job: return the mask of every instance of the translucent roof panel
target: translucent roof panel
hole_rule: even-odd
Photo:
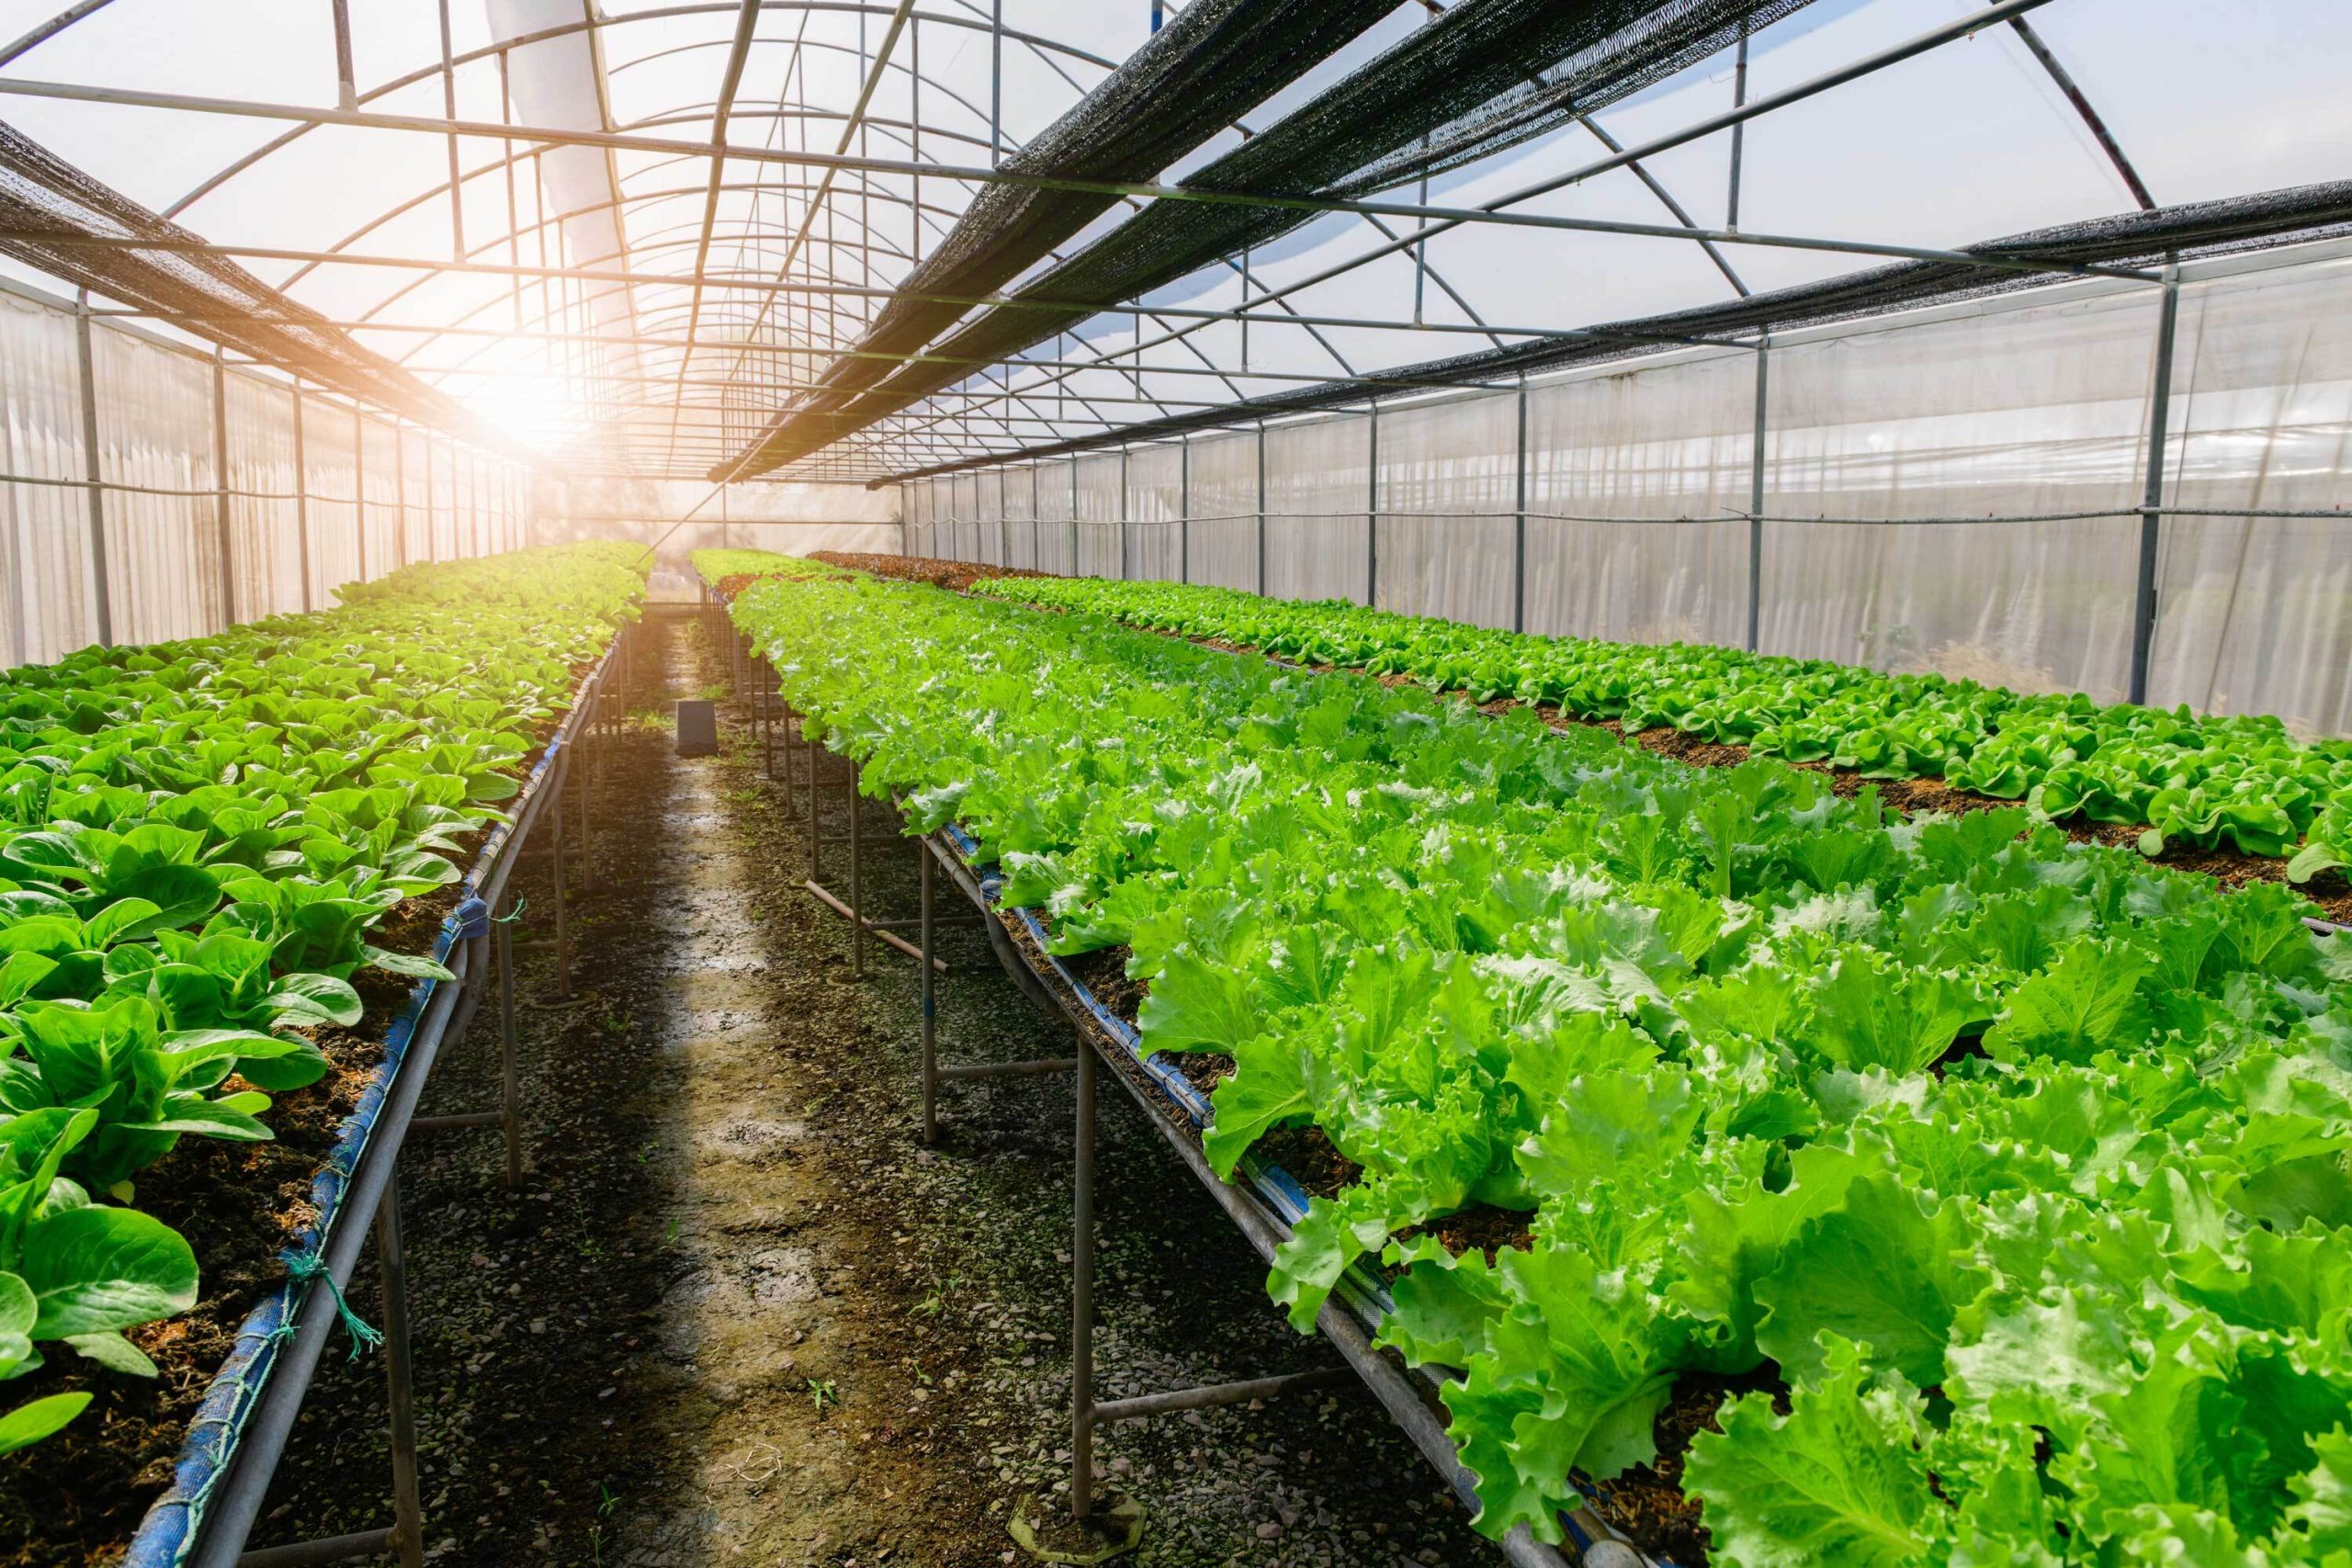
[[[1249,0],[449,0],[442,6],[261,6],[253,0],[47,0],[0,54],[7,124],[94,178],[185,227],[251,272],[574,471],[691,478],[736,461],[857,360],[878,361],[864,386],[949,360],[944,332],[873,348],[876,320],[984,189],[1148,42],[1153,18],[1248,12]],[[1752,36],[1422,178],[1411,138],[1381,149],[1402,180],[1340,195],[1302,176],[1294,225],[1238,253],[1196,257],[1125,298],[1087,299],[1026,345],[927,374],[911,400],[868,394],[777,472],[848,480],[1107,434],[1138,423],[1332,382],[1401,390],[1429,361],[1615,326],[2138,207],[2125,164],[2159,207],[2245,196],[2338,177],[2352,134],[2335,65],[2352,54],[2352,11],[2279,0],[2169,6],[2159,28],[2132,0],[2056,0],[1993,9],[1971,0],[1762,0]],[[998,291],[1064,278],[1063,264],[1120,242],[1155,182],[1181,183],[1315,107],[1428,27],[1475,27],[1507,0],[1393,6],[1323,54],[1270,64],[1263,96],[1183,145],[1050,248],[1020,252]],[[933,300],[980,320],[979,297]],[[1761,101],[1736,131],[1713,120]]]

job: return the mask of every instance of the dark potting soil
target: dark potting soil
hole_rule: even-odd
[[[1779,1414],[1788,1414],[1787,1393],[1776,1368],[1770,1364],[1737,1378],[1688,1372],[1677,1381],[1668,1402],[1653,1421],[1657,1457],[1651,1464],[1635,1466],[1599,1488],[1593,1510],[1652,1556],[1682,1568],[1708,1568],[1710,1542],[1701,1503],[1686,1495],[1680,1483],[1690,1449],[1699,1432],[1720,1432],[1717,1416],[1724,1402],[1753,1393],[1769,1393]]]
[[[331,1070],[317,1085],[279,1095],[264,1117],[276,1136],[268,1143],[243,1144],[189,1135],[133,1179],[136,1205],[180,1233],[197,1257],[200,1295],[189,1311],[128,1335],[158,1366],[153,1380],[105,1372],[62,1347],[52,1347],[44,1366],[5,1385],[8,1406],[56,1393],[88,1392],[93,1404],[60,1433],[0,1462],[0,1568],[77,1568],[115,1562],[155,1499],[167,1488],[188,1427],[254,1306],[286,1280],[282,1255],[317,1218],[311,1185],[383,1057],[384,1032],[407,1004],[415,981],[365,968],[351,977],[367,1012],[358,1028],[306,1031],[328,1057]],[[424,953],[462,893],[454,884],[397,904],[369,932],[370,942],[391,952]],[[464,839],[458,863],[469,865],[486,832]]]

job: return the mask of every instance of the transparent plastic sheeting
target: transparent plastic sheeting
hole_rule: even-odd
[[[332,607],[337,584],[380,576],[405,561],[493,553],[525,544],[526,486],[519,467],[417,429],[403,429],[313,391],[300,398],[302,482],[297,483],[296,393],[290,384],[232,367],[217,374],[225,409],[228,517],[222,528],[215,423],[216,368],[210,356],[102,321],[90,328],[111,639],[122,645],[200,636],[271,614]],[[96,640],[99,633],[76,324],[71,305],[9,286],[0,297],[0,662],[48,663]]]
[[[1791,335],[1768,350],[1761,516],[1761,540],[1759,646],[1765,651],[2121,700],[2126,691],[2161,297],[2156,288],[2098,280]],[[1520,394],[1498,390],[1193,438],[1077,457],[1080,574],[1116,577],[1123,459],[1127,576],[1188,578],[1291,598],[1367,599],[1399,612],[1631,642],[1746,642],[1758,356],[1746,349],[1697,349],[1530,383],[1521,454]],[[2338,242],[2277,255],[2222,258],[2183,269],[2164,469],[2164,505],[2219,514],[2162,518],[2150,700],[2222,713],[2273,712],[2306,734],[2352,732],[2352,519],[2245,515],[2352,507],[2352,244]],[[950,474],[903,487],[928,547],[952,554],[971,477]],[[1057,517],[1072,459],[1035,466],[1039,517]],[[1039,528],[1039,566],[1070,570],[1051,526]],[[2087,513],[2114,515],[2044,522],[1917,522]],[[1521,462],[1524,460],[1524,582],[1518,576]]]

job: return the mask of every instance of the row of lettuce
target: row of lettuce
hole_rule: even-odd
[[[409,569],[343,590],[338,610],[267,619],[194,641],[85,652],[0,675],[0,1382],[29,1373],[64,1348],[108,1372],[154,1376],[155,1365],[126,1335],[188,1309],[198,1297],[198,1260],[185,1237],[138,1206],[140,1176],[185,1137],[267,1141],[272,1097],[317,1084],[330,1066],[314,1035],[363,1021],[354,975],[368,968],[419,978],[447,974],[428,957],[378,948],[370,931],[396,904],[459,880],[466,844],[519,789],[520,764],[634,606],[643,583],[633,547],[599,543]],[[40,1441],[78,1416],[93,1395],[76,1389],[0,1408],[0,1454]]]
[[[1718,1564],[2352,1563],[2352,938],[2315,936],[2295,895],[2272,883],[2235,891],[2064,835],[2017,807],[1904,821],[1779,761],[1693,770],[1588,728],[1567,733],[1348,674],[1310,674],[1074,615],[805,570],[743,589],[732,610],[828,744],[862,759],[867,789],[906,795],[918,827],[959,822],[1003,868],[1008,903],[1046,908],[1061,952],[1126,946],[1145,1049],[1228,1055],[1205,1145],[1221,1172],[1271,1128],[1314,1124],[1362,1174],[1312,1208],[1279,1256],[1269,1290],[1304,1328],[1350,1262],[1376,1253],[1397,1273],[1383,1340],[1417,1362],[1462,1370],[1445,1399],[1493,1535],[1521,1522],[1550,1541],[1580,1490],[1654,1457],[1654,1418],[1691,1379],[1750,1376],[1770,1386],[1725,1404],[1686,1461]],[[1430,1223],[1481,1204],[1523,1215],[1523,1242],[1453,1254]],[[1329,643],[1288,651],[1346,664],[1375,650]]]
[[[2029,694],[1930,673],[1892,674],[1850,665],[1758,655],[1705,644],[1638,645],[1524,635],[1335,602],[1286,602],[1219,587],[1078,579],[1005,579],[981,583],[977,591],[1054,607],[1113,615],[1133,625],[1255,648],[1291,660],[1410,676],[1430,688],[1555,705],[1576,718],[1619,721],[1627,734],[1664,728],[1794,762],[1824,762],[1886,780],[1939,777],[1955,788],[2024,803],[2051,818],[2144,827],[2140,846],[2152,856],[2174,841],[2266,857],[2293,855],[2288,873],[2297,882],[2352,862],[2352,739],[2301,740],[2276,717],[2205,716],[2129,705],[2101,705],[2084,694]]]

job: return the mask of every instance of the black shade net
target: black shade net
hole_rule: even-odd
[[[143,249],[74,243],[89,239],[154,242],[159,247],[201,247],[202,238],[164,220],[55,155],[6,124],[0,124],[0,252],[78,288],[153,314],[201,337],[368,404],[497,448],[508,445],[463,406],[223,257],[182,248]]]
[[[1000,165],[1009,174],[1125,183],[1147,181],[1381,20],[1393,6],[1357,0],[1195,0],[1068,113]],[[934,251],[918,264],[855,344],[861,354],[901,355],[914,352],[961,319],[968,307],[910,296],[978,297],[1000,288],[1122,198],[1109,194],[997,183],[984,187]],[[886,358],[838,358],[782,418],[835,408],[887,375],[895,362]],[[728,463],[711,470],[714,481],[734,468]],[[743,472],[760,472],[775,464],[756,461]]]
[[[1748,337],[2032,287],[2048,276],[1939,261],[1896,264],[1692,310],[1594,326],[1573,337],[1553,338],[1384,370],[1355,380],[1325,383],[1013,452],[927,467],[873,481],[875,487],[934,474],[1165,438],[1297,413],[1360,404],[1379,392],[1467,387],[1652,352],[1663,345]],[[2352,231],[2352,181],[2340,181],[2078,221],[1964,247],[1966,253],[1991,259],[2042,263],[2055,269],[2088,265],[2141,269],[2181,259],[2320,239]]]
[[[1281,121],[1185,181],[1186,188],[1231,195],[1357,199],[1429,174],[1442,173],[1541,136],[1679,71],[1804,6],[1810,0],[1465,0]],[[970,362],[999,362],[1078,325],[1097,310],[1140,296],[1277,238],[1316,216],[1296,207],[1161,199],[1017,290],[1011,304],[989,309],[938,346],[941,362],[907,363],[867,396],[800,409],[778,423],[734,472],[755,473],[789,462],[971,375]]]

